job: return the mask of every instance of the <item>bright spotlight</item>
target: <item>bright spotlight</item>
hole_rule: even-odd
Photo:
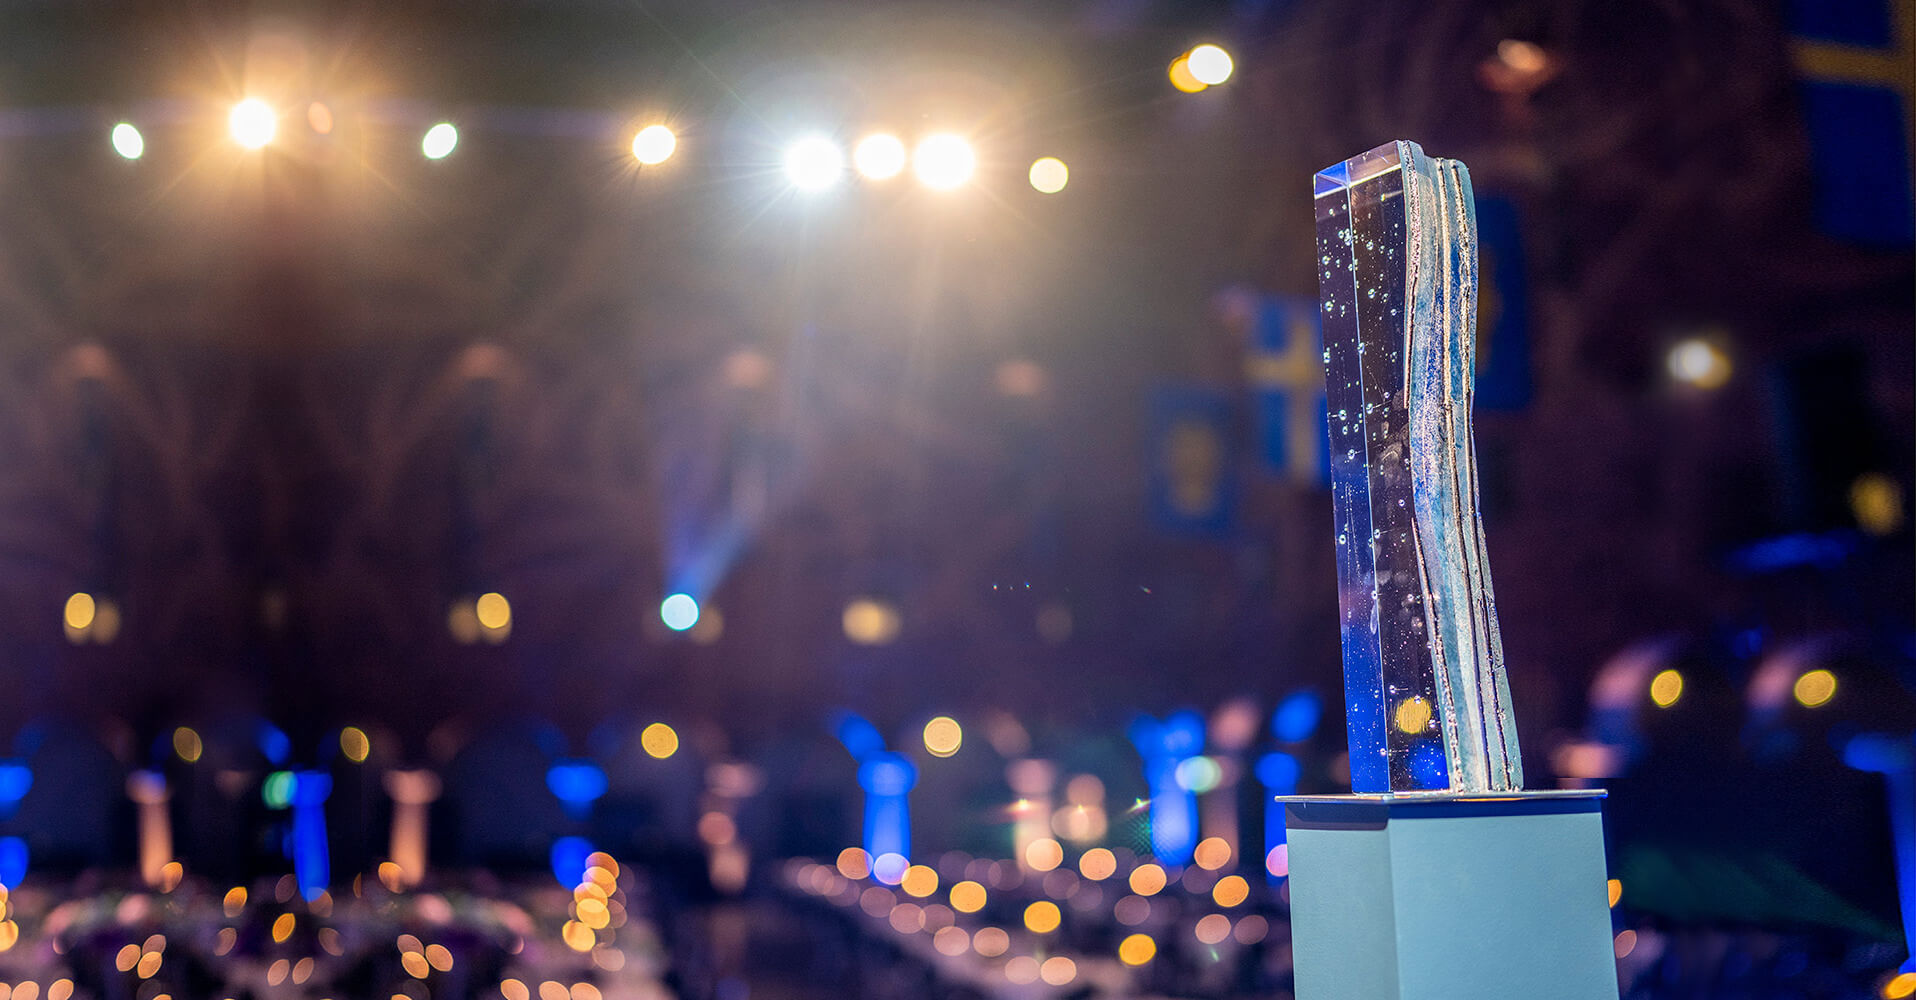
[[[143,155],[144,145],[143,137],[136,127],[128,123],[119,123],[111,130],[111,142],[116,153],[129,160],[138,159]]]
[[[686,631],[698,623],[700,613],[698,603],[692,596],[682,593],[675,593],[664,599],[660,606],[660,618],[666,626],[675,631]]]
[[[237,103],[231,110],[228,121],[229,132],[236,143],[248,149],[260,149],[271,142],[277,130],[277,113],[265,102],[257,98],[248,98]]]
[[[913,155],[913,166],[916,176],[925,186],[938,190],[951,190],[969,181],[976,169],[976,156],[969,143],[961,137],[953,134],[938,134],[926,138],[917,145]]]
[[[1033,188],[1042,193],[1053,194],[1063,190],[1068,182],[1068,166],[1061,160],[1054,157],[1043,157],[1033,163],[1029,172],[1029,180]]]
[[[889,134],[879,133],[865,137],[855,147],[853,155],[854,166],[861,175],[871,180],[884,180],[898,175],[905,168],[907,156],[904,145],[898,138]]]
[[[1191,76],[1201,83],[1212,86],[1224,83],[1233,74],[1234,64],[1232,58],[1223,48],[1213,44],[1206,44],[1195,47],[1187,56],[1187,65]]]
[[[458,140],[458,134],[455,126],[447,122],[441,122],[431,127],[425,134],[422,140],[422,153],[427,159],[437,160],[448,156],[454,149]]]
[[[631,148],[633,156],[643,165],[651,166],[660,164],[672,156],[676,148],[677,141],[675,133],[664,124],[653,124],[642,128],[634,137]]]
[[[801,190],[811,192],[823,191],[838,183],[844,171],[844,156],[839,147],[827,137],[813,135],[799,140],[786,150],[783,162],[784,169],[791,183]]]

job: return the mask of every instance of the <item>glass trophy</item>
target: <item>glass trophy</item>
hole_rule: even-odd
[[[1344,667],[1352,786],[1356,793],[1446,792],[1473,793],[1522,789],[1521,765],[1477,500],[1478,490],[1470,421],[1476,344],[1477,257],[1475,211],[1468,171],[1459,161],[1428,157],[1416,143],[1398,140],[1316,173],[1314,193]]]

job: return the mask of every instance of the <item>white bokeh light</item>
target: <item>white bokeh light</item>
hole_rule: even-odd
[[[971,179],[976,170],[976,155],[968,141],[954,134],[938,134],[927,137],[919,143],[913,153],[913,170],[921,183],[936,190],[950,190],[961,186]]]
[[[828,138],[820,135],[803,137],[788,147],[783,160],[783,167],[787,177],[796,188],[808,192],[818,192],[833,187],[841,180],[845,169],[844,154],[838,145]]]

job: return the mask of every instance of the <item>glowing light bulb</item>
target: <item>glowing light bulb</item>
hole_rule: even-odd
[[[844,154],[836,144],[824,136],[814,135],[802,138],[787,149],[783,161],[784,171],[794,187],[807,192],[819,192],[835,186],[841,179],[844,172]]]
[[[236,104],[229,114],[228,122],[229,132],[234,141],[244,148],[253,149],[263,148],[273,140],[277,130],[277,114],[272,107],[259,98],[248,98]]]
[[[906,150],[903,143],[895,136],[883,133],[868,135],[858,143],[853,152],[853,164],[859,174],[871,180],[885,180],[896,176],[903,171],[907,160]]]
[[[1068,182],[1069,173],[1067,165],[1060,159],[1053,157],[1044,157],[1037,160],[1031,165],[1028,176],[1031,186],[1036,190],[1045,194],[1054,194],[1064,189]]]
[[[1208,86],[1220,85],[1229,79],[1235,69],[1232,57],[1222,48],[1213,44],[1205,44],[1194,47],[1186,57],[1187,65],[1191,76],[1199,82]]]
[[[662,163],[671,157],[676,150],[677,140],[675,133],[668,127],[662,124],[653,124],[642,128],[634,137],[631,147],[632,154],[641,164],[649,166]]]
[[[699,609],[697,601],[688,594],[678,593],[669,596],[662,601],[660,607],[661,620],[669,628],[675,631],[685,631],[696,625],[699,619]]]
[[[426,158],[434,160],[442,159],[450,154],[456,146],[458,139],[457,127],[448,122],[441,122],[431,127],[424,135],[422,141],[422,153]]]
[[[961,137],[953,134],[938,134],[927,137],[918,144],[913,153],[913,169],[920,182],[933,190],[949,190],[957,188],[971,179],[976,170],[976,155],[969,143]]]
[[[111,131],[111,143],[116,153],[128,160],[138,159],[143,155],[144,147],[143,136],[136,127],[129,123],[118,123]]]

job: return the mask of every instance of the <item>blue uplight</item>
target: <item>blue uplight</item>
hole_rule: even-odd
[[[689,594],[675,593],[664,599],[660,606],[660,617],[666,626],[675,631],[685,631],[696,625],[699,619],[700,613],[698,602]]]
[[[595,850],[594,846],[584,837],[568,836],[560,838],[553,843],[550,853],[550,860],[553,874],[560,884],[569,888],[577,885],[583,881],[588,858]]]

